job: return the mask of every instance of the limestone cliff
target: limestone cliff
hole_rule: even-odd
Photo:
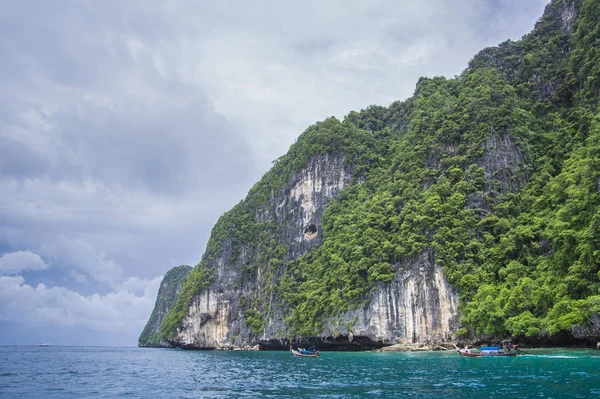
[[[249,347],[262,342],[286,337],[285,314],[281,300],[275,290],[282,272],[282,264],[273,270],[269,264],[270,259],[258,259],[257,254],[260,250],[255,243],[248,243],[234,248],[230,240],[226,240],[220,255],[209,261],[208,268],[214,269],[216,277],[214,283],[193,299],[177,335],[176,343],[185,348],[220,348]],[[270,224],[279,232],[278,241],[284,242],[286,250],[283,256],[285,261],[295,260],[321,244],[322,238],[321,218],[326,207],[350,181],[354,175],[353,166],[344,166],[343,157],[326,154],[311,159],[305,168],[292,175],[284,187],[270,197],[267,205],[254,210],[255,222]],[[248,315],[257,316],[252,310],[248,311],[251,301],[260,301],[263,320],[260,327],[253,330],[248,321]]]
[[[171,346],[168,342],[160,338],[160,326],[165,316],[173,306],[176,301],[182,286],[187,276],[192,269],[190,266],[182,265],[173,268],[167,272],[164,276],[160,286],[154,308],[148,321],[138,340],[138,346],[143,347],[154,347]]]
[[[250,347],[258,344],[264,348],[281,348],[286,346],[291,334],[285,322],[287,309],[274,287],[278,286],[282,269],[271,270],[268,265],[259,261],[248,270],[248,263],[257,260],[251,256],[258,250],[252,245],[245,245],[235,251],[228,242],[221,254],[207,265],[215,270],[215,282],[193,299],[173,343],[185,348],[221,348]],[[398,270],[393,281],[382,283],[373,291],[367,305],[344,313],[331,319],[318,337],[294,337],[298,340],[319,341],[320,348],[375,348],[401,341],[416,342],[443,342],[450,339],[457,326],[458,294],[445,280],[440,266],[435,263],[434,253],[422,254],[397,265]],[[352,167],[344,166],[343,158],[325,154],[311,159],[306,168],[293,175],[284,187],[270,198],[269,205],[256,211],[255,218],[262,222],[274,222],[281,233],[281,239],[287,248],[285,261],[294,261],[322,243],[322,215],[327,206],[350,182],[354,174]],[[248,312],[248,304],[253,300],[261,303],[262,323],[254,330],[248,322],[248,314],[256,316],[255,312]]]
[[[365,306],[345,313],[339,317],[331,320],[328,328],[324,331],[325,343],[330,339],[342,335],[342,346],[358,349],[377,347],[399,343],[443,343],[451,340],[458,326],[458,294],[447,282],[439,265],[435,262],[433,250],[406,260],[398,266],[399,270],[391,282],[379,284]]]

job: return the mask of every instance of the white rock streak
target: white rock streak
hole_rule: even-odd
[[[317,197],[331,198],[347,185],[349,178],[342,167],[343,159],[330,157],[326,155],[322,158],[315,158],[300,174],[300,179],[296,185],[290,190],[289,199],[299,203],[300,214],[302,218],[303,225],[306,226],[313,222],[318,208],[317,203]],[[335,167],[337,173],[333,175],[322,169],[330,168]],[[297,238],[302,240],[302,235]]]

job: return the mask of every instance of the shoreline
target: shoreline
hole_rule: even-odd
[[[447,351],[456,351],[456,348],[451,344],[443,343],[445,344],[397,344],[370,351],[373,352],[382,352],[386,353],[401,352],[424,352]],[[554,349],[567,350],[591,350],[600,352],[600,348],[593,346],[566,346],[562,345],[552,346],[539,346],[519,345],[519,349],[524,351],[535,350],[550,350]],[[470,347],[477,348],[481,346],[485,346],[485,344],[479,344],[473,345],[469,344]]]

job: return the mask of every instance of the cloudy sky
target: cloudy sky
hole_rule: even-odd
[[[48,342],[59,345],[134,345],[152,309],[162,275],[174,265],[198,263],[217,217],[236,203],[308,125],[333,115],[338,117],[373,104],[386,105],[411,95],[419,76],[457,76],[478,50],[510,38],[516,40],[532,29],[547,0],[372,0],[267,1],[141,0],[21,0],[0,2],[0,258],[0,345]]]

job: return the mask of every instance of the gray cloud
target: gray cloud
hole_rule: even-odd
[[[43,174],[47,171],[50,165],[48,161],[43,155],[38,153],[25,142],[17,140],[8,136],[0,137],[0,176],[12,177],[20,179]]]
[[[81,181],[96,179],[111,184],[140,185],[165,193],[205,184],[220,184],[222,180],[203,165],[210,165],[221,174],[247,177],[253,170],[252,159],[247,154],[246,139],[223,117],[215,113],[200,86],[186,84],[174,70],[178,65],[170,65],[149,47],[153,42],[127,30],[111,30],[97,22],[97,15],[77,2],[78,9],[46,10],[50,15],[44,20],[33,15],[8,36],[2,47],[9,65],[6,78],[12,90],[5,90],[0,115],[12,115],[5,119],[0,131],[0,136],[5,143],[2,147],[2,172],[17,177],[44,176],[52,179]]]

